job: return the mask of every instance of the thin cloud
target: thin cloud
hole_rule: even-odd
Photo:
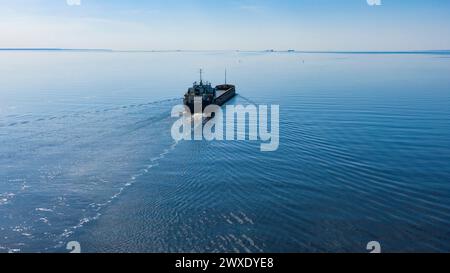
[[[243,5],[239,6],[239,9],[245,11],[255,13],[259,13],[264,11],[264,7],[263,6],[255,5]]]

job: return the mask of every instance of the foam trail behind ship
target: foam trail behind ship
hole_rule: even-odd
[[[65,244],[80,229],[100,217],[104,209],[118,198],[130,187],[139,181],[140,177],[158,166],[158,162],[174,150],[177,145],[170,136],[171,119],[169,110],[180,101],[174,98],[150,102],[140,103],[68,113],[54,113],[45,117],[37,117],[33,114],[7,117],[0,124],[10,124],[2,128],[5,134],[0,134],[0,141],[3,145],[0,164],[4,165],[8,164],[8,158],[16,158],[14,166],[1,173],[8,182],[0,187],[1,228],[6,238],[0,246],[0,252],[20,252],[65,251]],[[27,197],[34,194],[35,198],[31,200]],[[24,173],[24,169],[30,170]]]

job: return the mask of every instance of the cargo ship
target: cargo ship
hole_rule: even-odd
[[[200,70],[200,82],[194,82],[192,87],[188,89],[188,90],[184,96],[184,104],[189,107],[192,114],[196,113],[195,110],[204,112],[203,111],[207,106],[212,104],[216,105],[221,106],[231,99],[236,95],[236,90],[235,86],[227,83],[227,75],[225,70],[225,83],[217,86],[213,88],[210,82],[203,82],[202,75],[202,70]],[[200,105],[195,109],[195,104],[201,102],[201,108]]]

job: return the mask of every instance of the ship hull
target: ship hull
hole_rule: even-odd
[[[220,85],[216,87],[217,92],[223,92],[223,93],[216,97],[214,101],[214,104],[221,106],[230,100],[236,95],[235,87],[236,86],[224,84],[226,85]]]
[[[217,94],[214,100],[210,101],[203,100],[202,103],[202,113],[206,107],[212,104],[216,105],[221,106],[223,105],[237,95],[236,94],[235,86],[226,84],[223,85],[220,85],[216,86],[216,90]],[[193,102],[190,103],[185,100],[184,103],[189,108],[191,113],[194,114],[195,112],[195,107]]]

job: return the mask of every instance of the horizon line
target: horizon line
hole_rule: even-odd
[[[100,52],[149,52],[168,52],[206,52],[210,51],[233,52],[239,52],[250,53],[254,52],[279,53],[299,53],[322,54],[450,54],[450,49],[405,50],[299,50],[291,49],[277,50],[273,49],[257,50],[222,49],[202,49],[204,50],[196,49],[149,49],[139,50],[127,49],[123,50],[99,48],[71,48],[35,47],[26,48],[22,47],[14,48],[15,47],[3,48],[0,47],[0,51],[77,51]]]

